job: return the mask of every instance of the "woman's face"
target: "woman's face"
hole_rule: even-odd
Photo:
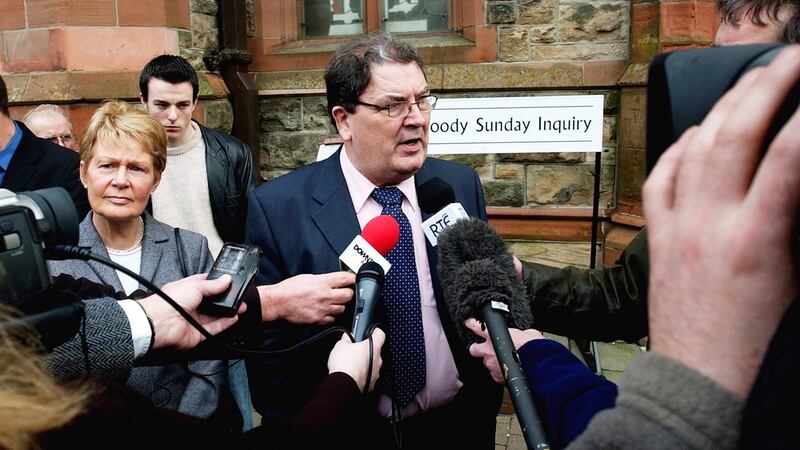
[[[87,161],[81,161],[81,180],[87,189],[88,197],[93,212],[109,221],[123,221],[139,217],[146,207],[150,195],[156,188],[160,179],[160,173],[156,173],[153,164],[153,156],[144,149],[141,143],[128,139],[118,141],[106,139],[97,141],[93,148],[92,157]]]

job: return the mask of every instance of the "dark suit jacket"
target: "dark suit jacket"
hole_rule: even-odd
[[[86,191],[81,184],[78,171],[80,162],[78,154],[73,151],[57,145],[51,142],[37,137],[21,122],[15,122],[22,130],[23,134],[22,139],[10,163],[1,187],[16,193],[22,191],[29,191],[52,187],[63,187],[71,196],[78,212],[78,217],[84,217],[90,209]]]
[[[227,365],[225,361],[215,360],[132,368],[128,381],[129,386],[150,398],[158,406],[162,406],[199,417],[209,417],[215,412],[227,379]],[[184,277],[180,261],[177,255],[174,228],[157,221],[144,212],[145,230],[142,242],[141,276],[160,286]],[[87,301],[87,328],[121,327],[127,331],[125,345],[114,345],[117,333],[109,334],[109,340],[102,353],[97,354],[98,359],[90,362],[96,369],[107,364],[104,352],[116,363],[127,360],[132,366],[133,350],[130,335],[130,327],[124,312],[114,310],[114,305],[107,299]],[[115,270],[94,261],[66,260],[50,262],[51,274],[67,273],[77,278],[83,278],[111,286],[120,293],[123,289]],[[180,230],[187,276],[209,271],[212,261],[205,237],[187,230]],[[81,224],[79,245],[90,248],[93,253],[108,258],[105,246],[92,223],[92,215],[88,214]],[[61,377],[78,374],[85,369],[82,363],[76,367],[63,366],[66,360],[59,358],[51,361],[55,373]],[[55,350],[56,355],[68,354],[68,348],[79,348],[80,337],[76,337]]]
[[[320,274],[339,270],[338,257],[353,238],[361,232],[341,168],[338,152],[326,160],[306,166],[261,186],[250,195],[245,241],[260,246],[264,253],[261,260],[258,284],[274,283],[302,273]],[[325,377],[327,356],[335,341],[335,337],[300,351],[279,357],[247,361],[254,403],[265,423],[285,421],[298,408],[306,402],[311,391]],[[436,250],[428,245],[428,254],[438,310],[463,386],[459,395],[474,396],[474,416],[477,422],[494,430],[494,419],[499,406],[501,390],[491,380],[479,361],[469,356],[465,345],[460,341],[444,302],[436,268],[438,257]],[[415,176],[417,186],[437,175],[453,186],[457,199],[470,215],[486,220],[483,192],[478,175],[469,168],[455,163],[429,158]],[[284,348],[322,331],[322,326],[300,326],[280,321],[264,325],[264,342],[267,347]],[[339,316],[335,324],[350,329],[353,315],[351,302],[344,314]],[[463,429],[472,431],[468,423]],[[423,220],[430,216],[423,212]]]

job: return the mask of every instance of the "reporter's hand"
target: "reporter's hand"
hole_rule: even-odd
[[[343,335],[341,340],[337,342],[329,355],[328,362],[328,369],[329,373],[342,372],[350,376],[356,383],[359,389],[363,389],[366,381],[369,358],[369,339],[356,343],[352,343],[347,335]],[[378,377],[382,362],[380,354],[382,346],[385,341],[385,334],[380,328],[376,328],[372,334],[374,347],[373,352],[373,359],[371,377],[369,391],[373,390]]]
[[[258,286],[259,295],[262,307],[262,320],[267,321],[283,319],[296,324],[329,324],[333,322],[336,316],[345,311],[345,304],[352,299],[354,291],[352,287],[355,283],[355,274],[341,271],[318,275],[304,274],[295,276],[273,285]]]
[[[199,274],[164,285],[161,289],[180,305],[212,335],[217,334],[231,326],[238,320],[238,316],[226,318],[206,315],[199,313],[197,309],[203,298],[223,292],[230,285],[231,279],[229,275],[213,280],[206,280],[207,274]],[[177,311],[158,295],[152,295],[138,301],[152,321],[155,333],[153,348],[171,347],[182,350],[191,349],[206,338],[184,319]],[[247,305],[243,303],[240,308],[239,314],[243,313]]]
[[[649,286],[650,341],[652,350],[672,358],[716,381],[742,399],[749,393],[770,341],[785,310],[799,292],[792,254],[793,230],[800,201],[800,115],[796,112],[773,141],[759,166],[763,141],[773,118],[784,98],[800,76],[800,47],[792,46],[781,52],[767,68],[752,70],[718,102],[700,126],[688,130],[661,158],[645,184],[643,192],[644,210],[649,230],[650,279]]]
[[[484,339],[484,342],[477,344],[472,344],[469,348],[469,353],[474,357],[482,359],[484,365],[489,371],[494,381],[500,384],[505,383],[488,331],[482,329],[481,322],[471,317],[464,322],[465,326],[478,336]],[[518,349],[528,342],[535,339],[544,339],[543,335],[538,331],[533,329],[525,330],[521,330],[513,328],[509,328],[509,332],[513,341],[515,349]]]
[[[514,255],[512,254],[513,259],[513,263],[515,271],[520,281],[524,283],[524,274],[522,262]]]

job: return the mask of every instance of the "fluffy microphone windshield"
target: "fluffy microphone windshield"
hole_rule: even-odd
[[[489,225],[478,219],[460,220],[444,231],[439,237],[439,272],[444,290],[444,299],[464,341],[468,343],[477,342],[479,338],[463,326],[463,322],[471,316],[480,320],[480,310],[483,305],[492,301],[502,301],[510,307],[507,317],[508,326],[521,329],[529,328],[533,320],[525,289],[516,274],[513,263],[513,258],[500,237]]]

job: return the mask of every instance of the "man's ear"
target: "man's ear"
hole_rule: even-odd
[[[352,136],[351,130],[348,122],[350,115],[342,106],[336,106],[332,109],[331,113],[336,123],[336,127],[343,141],[347,142],[351,140]]]
[[[140,95],[140,101],[143,108],[147,109],[147,103],[142,94],[141,92]]]

